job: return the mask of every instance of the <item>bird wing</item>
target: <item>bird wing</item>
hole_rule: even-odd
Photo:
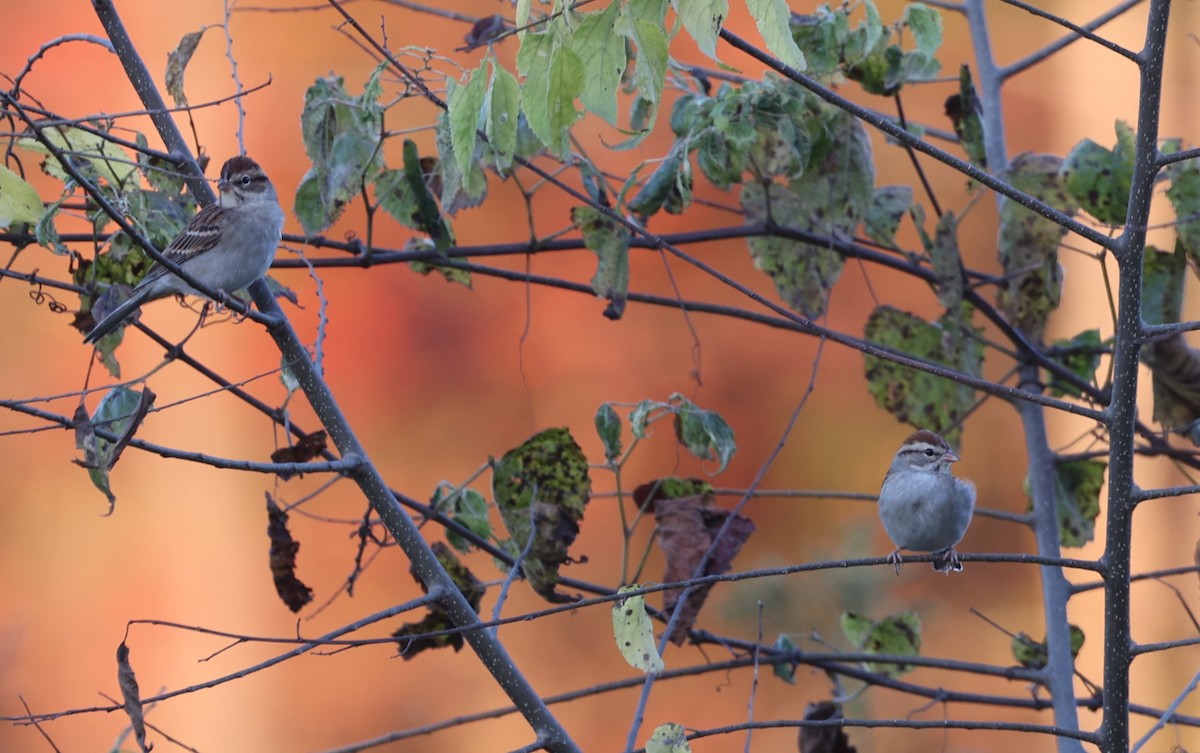
[[[221,226],[222,218],[229,210],[216,204],[205,207],[195,214],[185,227],[163,251],[164,256],[176,264],[183,265],[191,259],[213,248],[220,241],[222,234]],[[141,283],[167,275],[170,271],[156,262]]]

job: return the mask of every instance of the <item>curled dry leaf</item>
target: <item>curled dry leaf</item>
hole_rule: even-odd
[[[850,745],[843,728],[839,726],[801,726],[798,744],[800,753],[856,753],[856,748]],[[831,701],[822,701],[806,705],[804,721],[820,721],[842,719],[843,715],[841,706]]]
[[[270,541],[269,560],[271,572],[276,590],[281,599],[291,611],[297,612],[313,599],[312,590],[295,576],[296,557],[300,544],[294,540],[287,526],[288,515],[274,501],[267,493],[268,535]]]
[[[129,659],[129,649],[123,640],[117,649],[116,656],[118,664],[118,680],[123,700],[123,707],[129,717],[135,737],[141,751],[147,753],[152,749],[154,745],[146,743],[146,733],[139,688],[136,678]]]
[[[749,519],[739,515],[734,516],[718,542],[715,538],[731,515],[730,511],[712,507],[711,491],[675,498],[659,496],[663,489],[688,485],[679,479],[663,479],[639,488],[635,493],[635,499],[648,499],[653,502],[658,529],[658,540],[666,559],[664,581],[685,581],[694,577],[709,548],[713,550],[700,575],[713,575],[729,571],[733,559],[756,527]],[[690,590],[685,600],[679,619],[669,637],[677,645],[682,644],[695,621],[711,587],[707,585]],[[671,589],[664,592],[664,611],[673,611],[683,593],[683,589]],[[658,491],[645,491],[648,485]]]
[[[323,454],[327,447],[327,433],[323,430],[319,430],[304,436],[293,445],[275,450],[270,456],[273,463],[300,463],[309,462]],[[283,480],[289,480],[294,474],[289,471],[280,471],[276,474]]]

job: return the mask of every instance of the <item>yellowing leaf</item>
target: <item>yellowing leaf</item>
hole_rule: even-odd
[[[647,742],[645,747],[646,753],[690,753],[691,749],[686,737],[685,729],[680,725],[673,723],[667,723],[656,728]]]
[[[915,612],[905,611],[874,621],[869,618],[849,612],[844,613],[841,617],[841,626],[843,633],[863,653],[914,656],[919,655],[921,640],[921,626],[919,617]],[[887,662],[864,662],[867,670],[892,677],[909,672],[913,669],[912,665]]]
[[[627,662],[636,669],[648,674],[656,674],[664,669],[664,664],[655,644],[651,620],[645,609],[645,595],[637,595],[621,598],[614,602],[612,609],[613,630],[618,649]],[[637,590],[642,586],[635,584],[620,588],[619,593]]]
[[[43,204],[35,189],[17,174],[0,164],[0,228],[7,228],[16,223],[35,223],[41,218],[43,211]]]
[[[76,167],[82,169],[85,175],[90,174],[117,188],[131,187],[131,180],[136,180],[137,174],[136,162],[127,155],[122,149],[99,134],[68,126],[42,128],[41,133],[44,138],[69,155]],[[42,164],[47,173],[65,182],[73,181],[55,157],[51,157]],[[18,140],[20,147],[46,155],[51,155],[49,148],[35,138],[25,137]]]

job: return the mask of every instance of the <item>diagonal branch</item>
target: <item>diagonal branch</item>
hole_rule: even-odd
[[[411,518],[401,508],[358,439],[331,392],[264,280],[260,279],[249,288],[256,305],[273,322],[266,328],[287,360],[291,362],[305,395],[343,457],[358,456],[363,462],[349,475],[359,486],[388,529],[413,563],[414,570],[432,593],[439,593],[439,604],[455,624],[464,627],[478,626],[479,618],[439,562]],[[579,751],[571,737],[551,713],[499,641],[486,630],[473,629],[464,636],[501,687],[516,704],[546,748],[552,751]],[[115,47],[130,80],[148,110],[161,110],[164,105],[153,79],[130,40],[111,0],[93,0],[94,8]],[[173,119],[165,115],[151,115],[162,138],[187,171],[193,171],[188,184],[198,183],[195,196],[213,198]]]

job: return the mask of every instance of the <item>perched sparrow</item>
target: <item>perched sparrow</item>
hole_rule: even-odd
[[[933,566],[938,572],[961,571],[962,567],[954,548],[966,532],[974,511],[976,490],[971,482],[953,477],[950,465],[960,459],[940,436],[928,430],[919,430],[909,436],[894,456],[878,497],[878,511],[885,530],[897,549],[888,556],[899,576],[902,559],[900,553],[901,549],[935,553]]]
[[[272,184],[257,163],[244,155],[228,159],[222,168],[219,183],[220,197],[218,203],[202,208],[162,253],[211,289],[231,293],[246,287],[263,275],[269,268],[280,240],[284,216]],[[86,336],[84,342],[93,343],[119,325],[143,303],[175,294],[199,295],[197,291],[157,262],[134,289],[131,297],[106,316]]]

